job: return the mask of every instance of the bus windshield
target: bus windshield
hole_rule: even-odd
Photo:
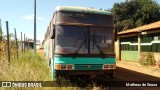
[[[109,26],[113,26],[113,20],[112,16],[108,15],[93,14],[85,13],[71,12],[58,12],[57,15],[56,22],[63,22],[76,23],[91,24],[98,25]]]
[[[113,54],[113,47],[112,43],[113,39],[112,37],[113,33],[112,29],[107,28],[91,27],[72,26],[56,26],[56,38],[55,53],[60,54],[88,54],[90,51],[90,54],[100,54],[102,52],[104,54]],[[88,48],[88,44],[90,45]],[[90,46],[90,50],[89,48]],[[88,41],[89,40],[91,41]]]

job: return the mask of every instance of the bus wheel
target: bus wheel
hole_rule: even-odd
[[[112,80],[113,78],[113,72],[111,73],[109,73],[108,75]]]
[[[59,82],[60,82],[61,78],[60,80],[60,75],[56,75],[54,78],[54,81]]]

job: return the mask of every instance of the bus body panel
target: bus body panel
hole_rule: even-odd
[[[111,65],[115,65],[116,63],[116,62],[115,58],[103,58],[105,59],[101,58],[87,57],[75,57],[77,58],[69,57],[54,57],[54,68],[57,68],[55,67],[57,63],[58,64],[61,64],[68,65],[72,64],[74,68],[73,70],[101,70],[103,69],[103,65],[107,64]]]
[[[44,42],[44,46],[45,58],[47,60],[49,60],[50,56],[50,39],[46,39],[45,44]]]
[[[54,57],[54,65],[57,64],[115,64],[116,63],[115,58],[103,58],[105,59],[101,58],[89,57],[75,57],[77,58],[71,57]]]
[[[75,6],[58,6],[57,8],[56,6],[56,11],[61,11],[74,12],[79,12],[84,13],[97,14],[108,15],[112,15],[111,12],[108,11],[98,10],[91,8],[87,8]]]

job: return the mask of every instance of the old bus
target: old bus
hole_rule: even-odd
[[[55,10],[54,14],[45,34],[45,40],[44,49],[46,58],[48,61],[49,66],[51,67],[52,75],[54,79],[57,79],[63,76],[67,76],[67,77],[71,78],[74,76],[78,76],[82,75],[84,76],[88,76],[92,78],[96,77],[97,75],[101,75],[113,77],[113,71],[115,70],[116,66],[115,56],[114,49],[114,32],[115,34],[113,23],[113,17],[110,11],[98,10],[97,9],[80,7],[70,6],[58,6]]]

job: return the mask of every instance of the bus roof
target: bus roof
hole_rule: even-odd
[[[56,11],[62,11],[75,12],[88,13],[99,14],[108,15],[112,15],[111,12],[102,10],[98,10],[96,9],[83,7],[73,6],[57,6],[56,9]]]

